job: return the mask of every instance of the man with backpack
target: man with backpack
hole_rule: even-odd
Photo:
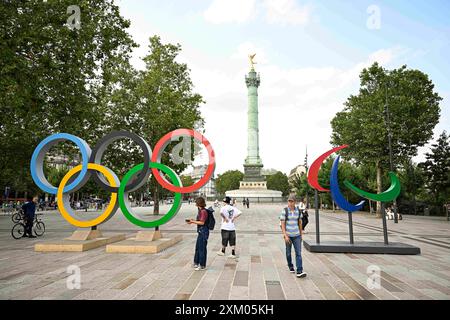
[[[234,206],[230,205],[231,201],[231,197],[225,197],[222,201],[226,204],[222,208],[220,212],[222,219],[221,229],[222,243],[222,250],[216,253],[220,256],[224,256],[226,248],[228,244],[231,246],[232,252],[228,257],[232,258],[236,258],[235,250],[236,240],[236,233],[235,220],[243,213]]]
[[[206,269],[207,251],[207,244],[209,236],[209,231],[214,229],[215,221],[213,213],[215,211],[211,208],[206,209],[206,203],[204,197],[198,197],[195,202],[198,208],[198,212],[197,216],[195,220],[192,219],[185,221],[189,224],[197,224],[197,230],[198,236],[197,238],[194,259],[194,267],[196,271],[201,271]]]
[[[280,215],[281,227],[286,247],[286,256],[288,267],[291,273],[296,272],[296,277],[301,278],[306,277],[306,273],[303,270],[301,251],[302,240],[303,236],[302,223],[302,216],[299,208],[295,205],[296,203],[295,195],[290,195],[288,199],[288,206],[284,208]],[[292,250],[292,244],[294,247],[296,262],[296,266],[297,270],[295,271],[291,256]]]

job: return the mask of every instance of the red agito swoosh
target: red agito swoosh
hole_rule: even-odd
[[[321,166],[325,159],[332,154],[340,150],[348,147],[348,145],[343,145],[338,147],[337,147],[330,150],[326,152],[317,158],[312,164],[308,171],[308,177],[307,177],[309,185],[319,191],[329,192],[330,190],[322,187],[319,183],[318,180],[318,174]]]

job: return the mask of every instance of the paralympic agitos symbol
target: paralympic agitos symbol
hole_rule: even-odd
[[[349,212],[359,211],[363,207],[365,200],[360,201],[359,203],[355,205],[348,202],[340,191],[338,181],[338,168],[340,156],[337,156],[334,160],[331,171],[330,178],[330,190],[322,187],[318,182],[318,174],[321,166],[325,159],[332,154],[340,150],[348,147],[348,145],[342,145],[326,152],[317,158],[312,164],[308,172],[308,182],[310,186],[318,190],[318,191],[331,192],[332,197],[336,204],[342,209]],[[375,201],[387,202],[396,199],[400,193],[400,182],[397,176],[393,172],[389,172],[389,176],[391,181],[391,186],[385,191],[379,194],[370,193],[358,188],[348,181],[344,181],[345,186],[360,196]]]
[[[144,228],[153,228],[166,223],[177,214],[181,206],[181,193],[190,193],[200,188],[207,183],[213,174],[215,167],[215,156],[214,151],[210,143],[202,134],[191,129],[178,129],[164,135],[157,143],[153,151],[144,139],[133,133],[125,131],[115,131],[108,134],[99,140],[92,151],[86,141],[73,135],[65,133],[59,133],[49,136],[40,142],[33,153],[30,166],[32,178],[38,187],[49,194],[56,194],[58,207],[61,214],[69,223],[77,227],[86,228],[96,226],[110,219],[115,213],[119,207],[124,215],[131,223]],[[207,150],[209,159],[208,166],[204,177],[191,186],[183,187],[180,179],[174,170],[165,165],[160,163],[163,152],[170,142],[175,141],[182,136],[189,136],[201,142]],[[170,210],[160,219],[153,221],[146,221],[138,219],[132,214],[128,198],[129,193],[138,189],[146,183],[151,173],[163,188],[174,192],[174,202]],[[77,191],[85,185],[91,176],[99,187],[111,193],[110,202],[101,215],[94,219],[86,221],[76,219],[74,211],[70,208],[69,193]],[[45,156],[52,146],[62,141],[70,141],[76,144],[81,153],[81,164],[71,169],[63,178],[58,187],[52,186],[44,176],[43,167]],[[137,165],[130,169],[120,182],[115,173],[108,168],[100,164],[103,155],[109,144],[121,138],[128,138],[132,140],[142,149],[144,156],[144,162]],[[168,182],[159,172],[164,172],[168,176],[172,183]],[[68,181],[77,174],[72,182]]]

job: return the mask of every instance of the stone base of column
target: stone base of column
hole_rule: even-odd
[[[253,164],[244,164],[244,176],[243,181],[248,182],[265,182],[265,178],[261,173],[261,171],[263,167],[263,165]]]
[[[245,198],[245,199],[249,199],[250,203],[268,203],[275,202],[279,203],[283,200],[281,191],[273,190],[268,190],[266,186],[266,189],[250,188],[241,188],[237,190],[231,190],[226,192],[226,196],[230,197],[237,200],[238,202]]]

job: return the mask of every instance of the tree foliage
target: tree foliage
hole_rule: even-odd
[[[194,92],[192,83],[187,65],[176,61],[181,49],[179,44],[163,44],[159,36],[151,36],[149,40],[149,54],[143,58],[146,65],[145,70],[141,71],[134,70],[130,65],[124,65],[123,69],[118,71],[118,76],[121,80],[122,85],[112,89],[107,98],[103,103],[109,115],[109,125],[105,126],[105,131],[116,130],[127,130],[135,133],[144,138],[151,147],[155,146],[159,139],[172,130],[183,128],[193,128],[199,131],[203,128],[204,121],[200,112],[200,106],[203,102],[202,96]],[[142,151],[128,141],[121,141],[119,147],[115,146],[114,151],[105,154],[105,163],[109,164],[118,174],[123,174],[134,164],[142,162]],[[180,174],[192,162],[195,156],[195,143],[190,143],[191,153],[191,158],[178,164],[172,161],[170,155],[174,145],[181,143],[181,137],[179,141],[174,141],[166,147],[161,161]],[[158,205],[160,196],[169,194],[152,178],[146,188],[150,188],[155,203],[154,212],[159,213]]]
[[[244,175],[241,171],[237,170],[232,170],[222,173],[224,174],[219,174],[216,180],[216,189],[218,194],[221,195],[225,194],[226,191],[239,189],[240,184],[240,180],[241,182],[244,176]]]
[[[399,197],[399,202],[401,205],[400,212],[405,213],[417,214],[417,202],[421,200],[426,200],[428,196],[425,190],[425,179],[424,170],[410,159],[406,159],[401,165],[398,171],[398,175],[400,180],[401,186],[401,191]],[[407,208],[408,212],[403,211],[403,207]]]
[[[281,172],[282,171],[277,171],[276,173],[267,177],[267,188],[271,190],[276,190],[281,191],[283,196],[287,196],[289,194],[290,188],[288,179],[287,175]]]
[[[432,138],[434,126],[438,123],[440,110],[439,103],[442,99],[434,90],[434,85],[427,75],[418,70],[407,69],[405,66],[389,71],[374,63],[371,67],[363,70],[360,76],[360,89],[358,95],[351,95],[347,100],[343,111],[337,113],[331,122],[332,130],[331,142],[334,146],[347,144],[351,147],[342,150],[341,154],[356,162],[354,163],[375,166],[377,175],[377,192],[382,192],[382,180],[383,172],[389,168],[389,157],[387,117],[389,117],[392,142],[392,151],[394,167],[406,159],[417,155],[417,148],[424,145]],[[385,114],[385,106],[387,98],[389,112]]]
[[[293,190],[299,199],[300,198],[304,198],[308,197],[310,200],[314,195],[314,191],[309,185],[307,180],[307,176],[304,172],[300,174],[296,174],[292,179],[291,177],[290,185]]]
[[[74,2],[69,0],[51,1],[31,0],[33,1],[2,1],[0,5],[0,83],[0,144],[2,148],[0,159],[0,185],[9,185],[24,190],[36,189],[30,177],[29,164],[32,152],[38,142],[48,135],[57,132],[68,132],[80,136],[90,143],[97,141],[99,129],[105,116],[102,111],[100,101],[105,87],[111,84],[114,69],[128,59],[134,43],[127,32],[130,23],[120,15],[118,7],[108,0],[85,0],[77,3],[81,10],[81,29],[69,28],[65,25],[68,18],[67,9]],[[71,147],[68,151],[74,152],[75,148]]]
[[[181,45],[163,44],[158,36],[150,37],[149,54],[144,58],[146,69],[138,72],[129,63],[131,51],[136,45],[127,32],[130,23],[121,16],[117,5],[111,0],[87,0],[76,3],[81,9],[81,29],[69,28],[66,23],[70,15],[66,9],[74,3],[68,0],[46,2],[35,0],[30,1],[3,1],[0,5],[0,17],[2,21],[0,32],[0,106],[0,144],[2,148],[0,160],[0,184],[23,190],[36,190],[30,176],[29,165],[32,152],[38,142],[51,133],[66,132],[82,137],[93,147],[100,137],[113,130],[127,130],[142,136],[152,148],[159,139],[169,131],[180,128],[193,128],[199,130],[204,126],[199,107],[203,100],[199,94],[194,93],[188,67],[176,61]],[[121,177],[134,165],[143,161],[142,151],[134,144],[122,139],[111,144],[105,153],[102,162]],[[169,155],[174,142],[165,149],[162,161],[180,174],[186,167],[187,163],[171,163]],[[63,148],[60,144],[54,151],[74,158],[78,152],[74,145],[66,143]],[[160,194],[168,195],[152,178],[148,185],[157,199]]]
[[[194,179],[190,176],[186,175],[182,175],[181,178],[182,185],[186,187],[186,186],[190,186],[194,184],[195,183]]]
[[[431,148],[431,152],[426,153],[426,161],[420,164],[420,167],[424,169],[424,174],[426,178],[425,183],[432,196],[432,202],[440,207],[441,211],[443,204],[450,202],[450,137],[445,130]]]

